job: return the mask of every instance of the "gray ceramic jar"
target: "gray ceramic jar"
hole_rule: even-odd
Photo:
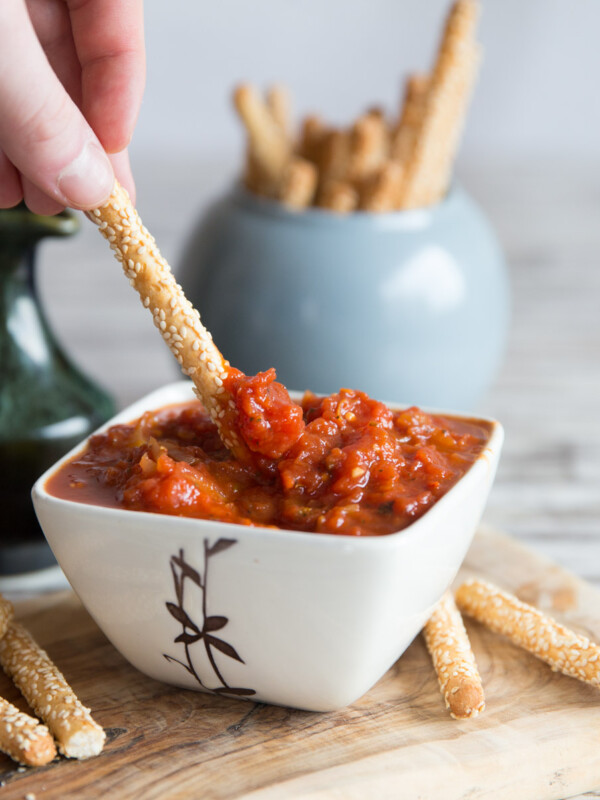
[[[431,209],[376,214],[363,213],[341,216],[322,210],[295,212],[238,188],[208,210],[193,233],[180,264],[179,280],[230,364],[250,374],[275,366],[279,380],[290,388],[328,394],[344,387],[361,389],[377,399],[457,410],[473,410],[492,382],[502,359],[509,323],[509,289],[505,264],[494,234],[479,208],[461,188],[456,186],[442,203]]]

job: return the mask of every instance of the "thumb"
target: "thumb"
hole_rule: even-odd
[[[1,0],[0,5],[0,147],[20,172],[43,192],[60,204],[85,209],[101,205],[108,197],[114,184],[114,173],[109,160],[95,135],[51,68],[36,36],[23,0]]]

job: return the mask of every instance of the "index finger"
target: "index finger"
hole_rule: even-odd
[[[145,82],[145,57],[143,27],[143,0],[66,0],[70,12],[73,36],[82,71],[82,112],[107,152],[116,153],[126,148],[130,141],[139,111]]]

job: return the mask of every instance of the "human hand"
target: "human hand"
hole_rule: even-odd
[[[134,186],[126,150],[138,115],[145,79],[142,0],[0,0],[0,208],[8,208],[24,200],[33,212],[52,215],[66,206],[83,209],[95,208],[108,198],[116,176],[134,198]]]

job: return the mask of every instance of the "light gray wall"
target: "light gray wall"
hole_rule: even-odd
[[[133,146],[134,155],[203,154],[240,152],[241,131],[230,105],[231,88],[243,78],[264,85],[276,81],[286,82],[293,91],[298,112],[317,110],[333,121],[347,122],[368,105],[381,102],[391,109],[396,108],[404,73],[429,67],[449,0],[155,0],[145,0],[149,82]],[[598,84],[600,77],[600,0],[484,0],[480,34],[485,48],[485,61],[469,118],[462,152],[464,156],[500,158],[531,154],[600,157],[600,108]]]

